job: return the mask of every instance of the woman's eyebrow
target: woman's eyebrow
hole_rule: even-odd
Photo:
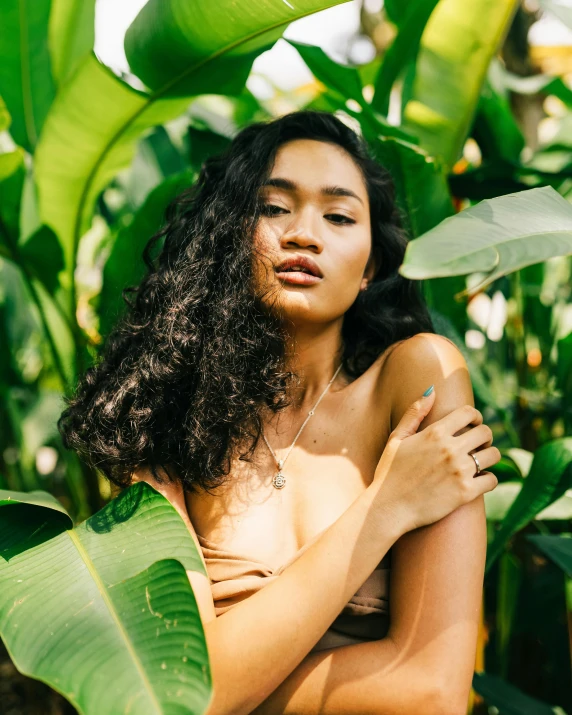
[[[330,186],[324,186],[320,187],[320,192],[325,195],[334,196],[343,196],[355,198],[363,204],[362,199],[354,192],[350,189],[335,185]],[[278,177],[273,177],[264,182],[261,186],[271,186],[287,190],[296,191],[299,187],[297,184],[289,179]]]

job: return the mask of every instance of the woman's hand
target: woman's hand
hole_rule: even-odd
[[[431,394],[416,401],[410,406],[390,436],[375,472],[372,488],[379,488],[385,500],[402,515],[411,530],[438,521],[460,506],[495,488],[498,483],[496,476],[485,469],[497,463],[501,457],[499,450],[492,446],[492,430],[483,423],[482,414],[474,407],[468,404],[458,408],[418,433],[419,426],[434,404],[435,390]],[[478,474],[474,459],[469,454],[475,451],[481,470]],[[455,437],[457,432],[470,425],[474,427]]]

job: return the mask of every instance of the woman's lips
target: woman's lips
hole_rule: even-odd
[[[277,272],[276,274],[278,278],[286,283],[297,285],[312,285],[319,282],[323,279],[317,276],[300,271],[284,271],[282,272]]]

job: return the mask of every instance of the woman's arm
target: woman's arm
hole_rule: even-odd
[[[431,677],[431,671],[420,669],[416,662],[405,660],[391,638],[386,637],[381,640],[338,647],[309,654],[287,679],[257,708],[253,711],[252,715],[417,715],[446,715],[450,712],[461,715],[461,711],[450,711],[450,704],[443,707],[442,690],[436,678]]]
[[[211,612],[213,603],[204,603],[205,589],[195,592],[203,624],[212,674],[213,696],[206,715],[241,715],[250,713],[273,692],[302,661],[346,604],[398,538],[409,529],[404,510],[395,513],[382,496],[379,483],[373,483],[304,553],[284,570],[280,577],[217,618],[204,620],[203,615]],[[182,514],[182,503],[175,493],[176,489],[162,488],[162,492]],[[142,472],[133,476],[155,484],[150,476]],[[202,574],[195,574],[202,582],[192,582],[193,588],[206,580]],[[187,514],[185,520],[195,539],[194,530]]]
[[[389,634],[405,658],[414,659],[438,678],[443,696],[444,712],[466,713],[474,669],[481,609],[487,542],[486,516],[484,499],[481,495],[437,522],[410,532],[401,537],[392,551],[392,578],[391,597],[395,602]],[[406,408],[411,392],[431,373],[435,375],[436,400],[433,408],[419,429],[424,428],[463,404],[475,405],[471,381],[465,360],[455,345],[441,336],[422,334],[409,341],[408,351],[398,369],[405,371],[404,382],[407,388],[396,402],[392,422],[398,421]],[[468,431],[468,427],[458,431],[458,435]]]
[[[420,712],[465,715],[474,668],[486,549],[486,527],[484,501],[481,495],[435,523],[403,534],[393,547],[390,581],[390,627],[387,637],[378,641],[310,653],[277,690],[255,711],[256,715],[352,715],[415,715]],[[398,358],[389,364],[385,383],[397,386],[392,401],[392,428],[396,425],[409,405],[425,384],[435,384],[436,396],[432,410],[420,426],[420,430],[463,404],[473,404],[472,388],[465,362],[457,348],[443,337],[422,333],[405,342],[394,351]]]

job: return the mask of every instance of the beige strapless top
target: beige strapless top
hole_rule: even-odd
[[[345,606],[321,639],[312,649],[312,652],[340,646],[381,639],[387,634],[389,623],[389,580],[391,557],[391,548],[366,581]],[[211,541],[198,534],[197,537],[202,550],[210,580],[216,616],[223,614],[235,605],[259,590],[277,577],[294,561],[320,536],[320,532],[300,549],[291,559],[275,570],[264,563],[241,554],[222,549]]]

